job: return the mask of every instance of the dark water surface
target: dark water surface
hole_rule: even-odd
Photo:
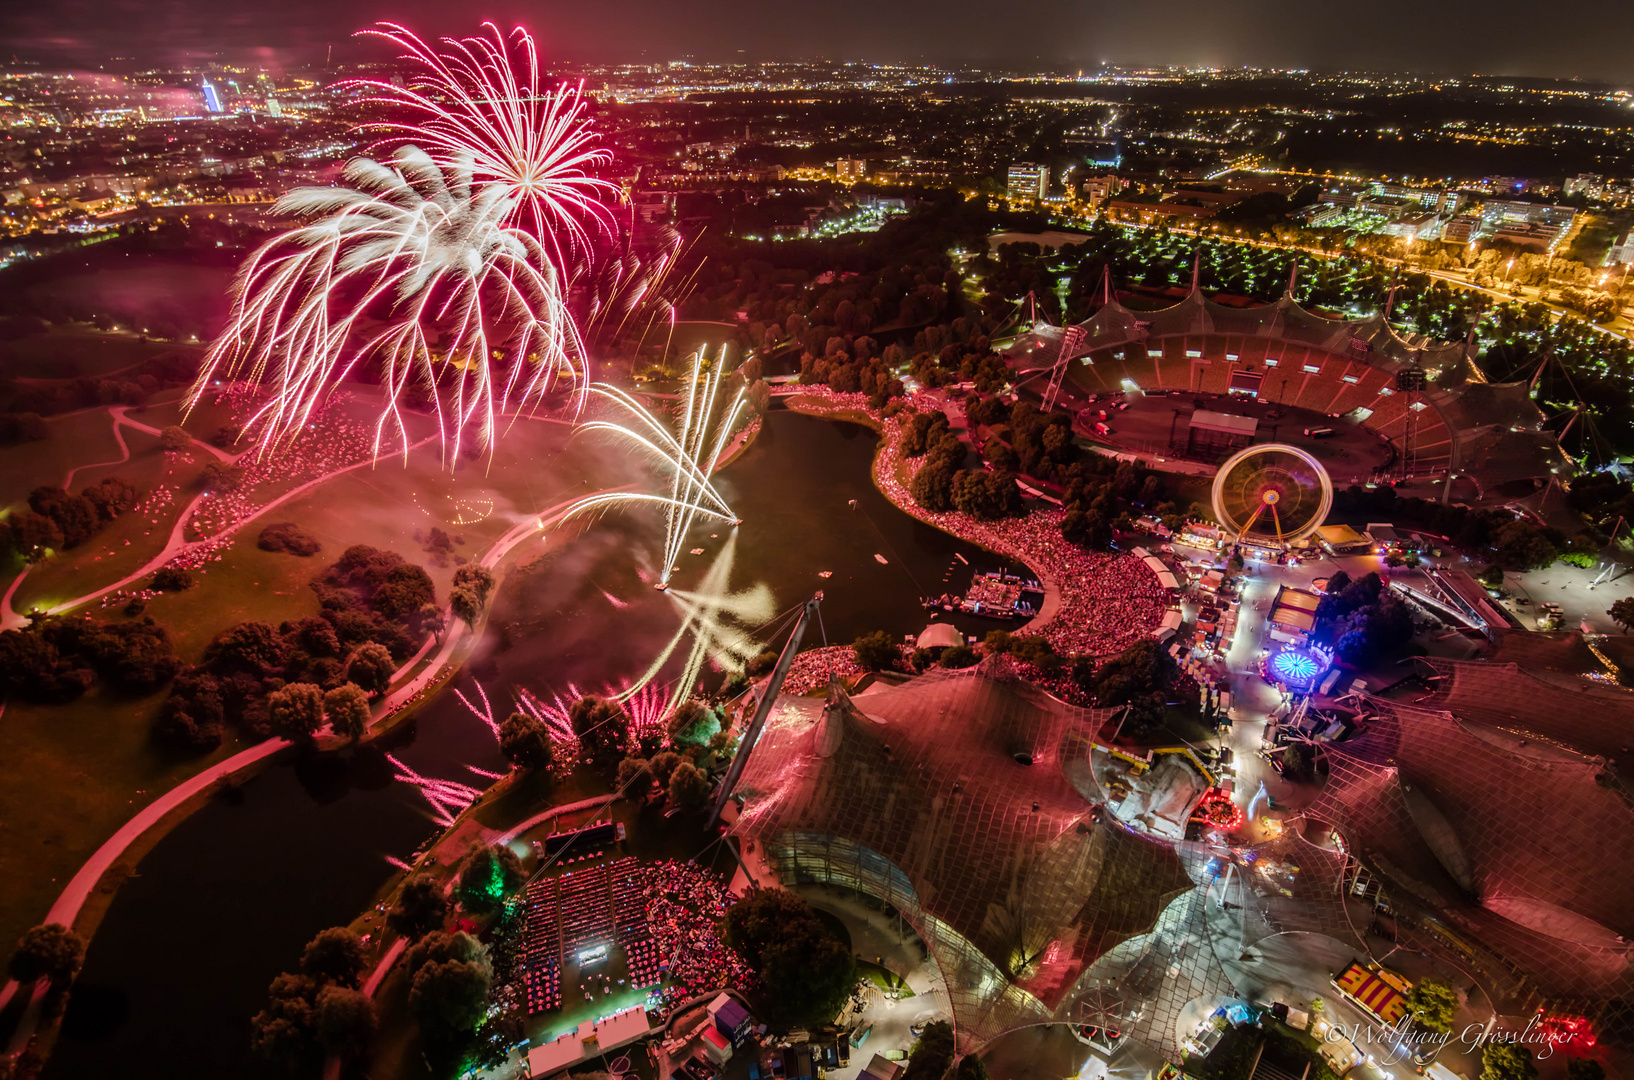
[[[196,1080],[283,1075],[261,1065],[248,1050],[249,1019],[263,1004],[272,977],[296,965],[302,947],[318,929],[351,921],[393,873],[386,856],[408,857],[436,829],[417,790],[394,781],[382,748],[355,754],[280,757],[275,765],[190,816],[159,843],[119,892],[91,945],[46,1077],[52,1080],[113,1077]],[[736,535],[731,589],[767,583],[779,612],[823,589],[822,621],[806,635],[805,644],[844,643],[873,630],[912,634],[926,625],[920,595],[964,590],[972,570],[955,553],[979,567],[998,567],[998,559],[901,514],[875,489],[868,474],[877,438],[865,427],[774,411],[753,447],[718,478],[722,492],[744,520]],[[650,523],[612,516],[579,538],[506,575],[480,654],[454,686],[472,698],[479,683],[501,716],[510,710],[513,688],[526,687],[545,696],[621,683],[641,672],[679,624],[675,601],[649,586],[660,550]],[[466,767],[503,768],[490,732],[447,689],[386,747],[419,773],[483,785]],[[706,524],[694,530],[672,584],[679,591],[692,587],[730,539],[730,530]],[[973,634],[999,624],[958,619]]]

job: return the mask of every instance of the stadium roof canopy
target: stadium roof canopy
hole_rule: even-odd
[[[1388,884],[1392,901],[1428,916],[1408,920],[1443,939],[1422,944],[1459,954],[1504,1012],[1548,1005],[1577,1012],[1622,1030],[1634,1005],[1634,884],[1622,859],[1606,855],[1634,848],[1634,798],[1603,759],[1580,752],[1579,747],[1604,741],[1596,729],[1614,727],[1634,702],[1634,695],[1587,705],[1575,690],[1523,674],[1514,665],[1467,663],[1450,667],[1451,684],[1420,706],[1373,698],[1360,736],[1328,748],[1329,781],[1308,816],[1333,825],[1359,859]]]
[[[1131,831],[1096,808],[1103,798],[1089,762],[1093,738],[1110,711],[1077,709],[1014,677],[1000,658],[966,672],[933,672],[895,686],[876,685],[853,699],[834,685],[826,701],[784,697],[777,702],[738,788],[746,803],[733,831],[761,845],[785,883],[818,882],[852,888],[892,904],[919,933],[945,977],[962,1042],[968,1047],[1019,1025],[1071,1019],[1075,1003],[1093,988],[1085,972],[1096,960],[1125,940],[1151,930],[1169,902],[1194,885],[1175,848]]]

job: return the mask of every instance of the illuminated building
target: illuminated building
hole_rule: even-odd
[[[1010,199],[1021,201],[1042,200],[1048,192],[1049,176],[1049,166],[1027,162],[1019,162],[1011,165],[1008,171],[1007,193]]]
[[[210,81],[204,80],[202,86],[203,97],[206,111],[213,114],[218,114],[224,112],[218,89]]]

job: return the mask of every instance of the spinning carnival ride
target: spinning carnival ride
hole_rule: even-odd
[[[1212,508],[1217,519],[1238,543],[1282,551],[1311,535],[1323,523],[1333,502],[1331,479],[1318,461],[1305,451],[1283,444],[1268,443],[1249,446],[1229,458],[1216,473],[1212,490]]]

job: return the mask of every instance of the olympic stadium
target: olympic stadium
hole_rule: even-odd
[[[1381,313],[1358,319],[1328,317],[1302,308],[1288,292],[1275,304],[1241,309],[1209,300],[1195,285],[1183,301],[1163,310],[1134,312],[1105,291],[1103,305],[1091,318],[1062,328],[1040,321],[1016,337],[1006,354],[1021,391],[1078,414],[1077,433],[1111,449],[1136,453],[1148,459],[1216,461],[1252,442],[1290,441],[1316,455],[1340,485],[1383,479],[1440,481],[1446,494],[1465,501],[1529,493],[1553,476],[1569,473],[1570,464],[1523,383],[1488,384],[1468,342],[1444,342],[1398,332]]]

